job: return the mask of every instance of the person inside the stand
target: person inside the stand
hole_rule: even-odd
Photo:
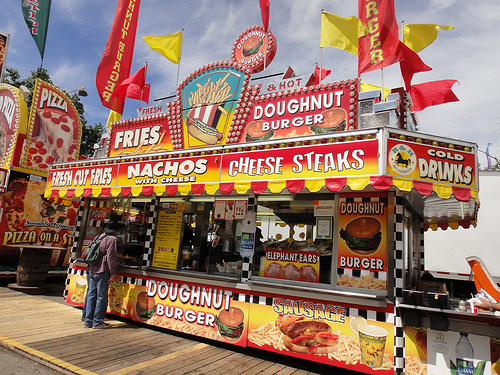
[[[124,247],[124,254],[127,258],[129,262],[136,265],[141,263],[144,252],[146,234],[138,235],[137,243],[127,243]]]
[[[115,281],[116,276],[115,274],[118,263],[117,244],[117,240],[115,236],[120,228],[118,222],[110,222],[104,229],[104,233],[99,236],[105,236],[100,243],[100,250],[103,256],[97,264],[90,266],[88,284],[88,288],[84,326],[86,328],[102,329],[109,328],[109,324],[104,322],[108,301],[108,289],[110,284]]]
[[[183,240],[182,245],[191,247],[193,245],[194,237],[193,231],[191,226],[186,222],[184,222],[183,227]]]
[[[475,305],[477,307],[484,310],[488,310],[492,312],[499,311],[500,311],[500,304],[498,301],[493,303],[492,303],[488,300],[484,298],[480,297],[480,302],[476,302]]]

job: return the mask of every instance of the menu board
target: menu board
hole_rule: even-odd
[[[176,269],[179,256],[179,248],[182,225],[183,213],[182,211],[165,211],[161,210],[159,214],[157,225],[157,232],[154,251],[152,266],[155,267],[169,269]]]

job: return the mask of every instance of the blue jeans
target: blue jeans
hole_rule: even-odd
[[[104,272],[102,273],[90,273],[88,281],[88,290],[87,294],[85,320],[84,324],[87,326],[91,326],[95,327],[103,323],[106,313],[108,301],[108,281],[110,280],[110,276],[109,272]]]
[[[85,321],[86,314],[87,296],[89,288],[88,284],[89,282],[90,277],[89,272],[89,267],[86,268],[85,274],[87,282],[87,290],[86,290],[84,302],[82,310],[82,320]]]

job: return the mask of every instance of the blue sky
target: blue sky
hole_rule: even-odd
[[[500,158],[500,121],[497,84],[500,80],[500,71],[497,67],[500,54],[499,31],[500,3],[489,0],[464,1],[460,0],[395,0],[396,16],[399,23],[429,23],[454,26],[455,30],[440,32],[436,41],[418,54],[434,70],[414,75],[413,84],[444,79],[455,79],[460,82],[452,88],[461,101],[427,108],[418,113],[421,132],[474,142],[484,151],[488,142],[493,143],[489,151]],[[131,71],[135,71],[148,62],[147,82],[151,84],[151,99],[175,91],[178,67],[148,47],[141,37],[147,35],[155,36],[169,34],[184,28],[182,55],[179,73],[179,82],[196,69],[211,62],[230,59],[232,46],[236,38],[247,28],[261,23],[259,0],[169,0],[143,0],[140,9],[135,49]],[[68,91],[85,86],[89,96],[82,98],[86,119],[90,124],[106,122],[109,110],[101,105],[95,86],[96,70],[106,43],[116,8],[116,0],[53,0],[43,65],[56,85]],[[284,71],[290,65],[300,76],[313,72],[315,64],[320,62],[320,15],[322,9],[344,17],[357,16],[357,0],[271,0],[271,10],[269,27],[275,36],[278,47],[276,57],[265,71],[272,72]],[[40,55],[23,19],[20,0],[2,1],[0,16],[0,30],[11,35],[6,65],[19,70],[23,79],[40,65]],[[341,50],[325,47],[322,54],[322,67],[332,70],[330,80],[342,80],[357,76],[357,58]],[[401,83],[399,64],[383,69],[383,82],[385,87],[400,87]],[[361,75],[363,82],[382,85],[381,70]],[[134,118],[139,101],[127,99],[123,118]],[[483,155],[479,153],[480,162],[484,166],[486,162]]]

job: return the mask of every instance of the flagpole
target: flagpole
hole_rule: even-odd
[[[401,42],[403,43],[404,24],[404,20],[402,20],[401,23]],[[404,87],[403,75],[401,73],[401,86]]]
[[[141,85],[141,93],[139,103],[139,111],[141,108],[142,100],[144,87],[145,83],[145,79],[147,72],[148,62],[146,61],[145,65],[145,69],[143,77],[143,81]]]
[[[322,73],[322,50],[321,41],[320,44],[320,79],[319,83],[321,83]],[[323,8],[321,11],[321,21],[322,19],[322,14],[324,10]]]
[[[177,75],[176,84],[176,88],[177,88],[179,80],[180,68],[181,59],[182,53],[182,41],[181,43],[181,49],[179,59]],[[183,35],[184,29],[181,29],[181,42],[183,38]]]
[[[322,76],[322,47],[320,47],[320,79],[319,83],[321,84]]]
[[[381,86],[382,102],[386,101],[385,100],[384,93],[384,83],[383,68],[381,68]]]

